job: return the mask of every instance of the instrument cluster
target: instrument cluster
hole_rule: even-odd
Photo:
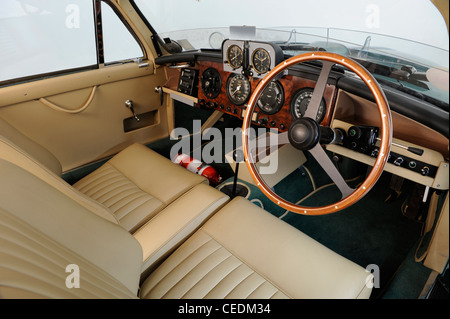
[[[222,45],[222,56],[224,67],[224,71],[251,76],[257,78],[262,78],[272,69],[283,60],[284,56],[280,47],[275,44],[264,42],[237,40],[225,40]]]
[[[200,61],[200,85],[198,106],[215,109],[241,118],[245,117],[246,105],[252,93],[265,75],[277,65],[283,61],[284,57],[282,50],[275,44],[262,42],[237,40],[224,40],[222,47],[222,63],[210,61]],[[286,73],[280,75],[266,86],[258,100],[252,119],[257,124],[269,127],[277,128],[282,131],[286,130],[294,119],[302,117],[305,113],[312,95],[315,81]],[[317,120],[320,124],[329,112],[327,105],[330,105],[335,92],[334,87],[329,87],[326,91],[318,112]]]

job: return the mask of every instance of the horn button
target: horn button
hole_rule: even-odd
[[[318,142],[320,138],[320,130],[319,126],[316,121],[310,118],[304,117],[305,118],[300,118],[293,121],[289,128],[288,133],[288,137],[291,144],[296,148],[304,151],[312,149]]]

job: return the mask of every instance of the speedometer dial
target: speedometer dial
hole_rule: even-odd
[[[248,101],[249,96],[250,98],[251,88],[250,83],[247,77],[241,74],[231,74],[228,79],[226,85],[226,92],[227,96],[232,103],[236,105],[241,105]]]
[[[309,88],[305,88],[300,90],[296,92],[291,101],[291,113],[294,119],[303,117],[307,109],[313,94],[313,89]],[[316,118],[316,122],[320,123],[323,119],[325,115],[326,109],[325,99],[322,99],[318,111]]]
[[[252,57],[252,63],[253,67],[257,73],[262,74],[266,73],[270,70],[271,60],[269,53],[265,49],[259,48],[253,52]]]
[[[227,59],[230,66],[234,69],[236,69],[242,66],[243,62],[243,52],[241,48],[237,45],[234,44],[229,47],[227,51]]]
[[[263,91],[257,103],[258,107],[263,113],[268,114],[274,114],[280,110],[283,105],[284,101],[284,91],[282,86],[280,82],[276,81],[271,81]]]

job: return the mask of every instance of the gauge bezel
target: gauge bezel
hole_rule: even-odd
[[[222,87],[222,78],[220,73],[216,68],[212,67],[209,67],[203,71],[200,81],[201,90],[205,96],[206,97],[210,99],[214,99],[221,93]],[[216,73],[213,75],[216,76],[218,78],[219,82],[219,90],[212,95],[208,95],[205,88],[204,87],[204,82],[203,82],[205,74],[209,73],[210,72]]]
[[[280,110],[283,106],[285,101],[285,94],[283,86],[280,81],[274,80],[272,80],[268,85],[262,92],[260,97],[258,98],[257,105],[258,109],[263,113],[267,115],[272,115],[280,111]],[[264,109],[260,106],[261,100],[261,99],[266,92],[266,91],[271,85],[275,85],[278,89],[281,96],[280,102],[276,102],[275,106],[274,107],[273,106],[271,111],[268,111]]]
[[[258,48],[254,50],[252,54],[251,61],[253,69],[259,74],[264,74],[270,71],[271,63],[271,56],[269,52],[266,49],[262,48]],[[268,65],[267,69],[261,70],[255,65],[255,55],[259,52],[264,52],[266,57],[268,58]]]
[[[239,45],[235,44],[233,44],[228,47],[226,56],[227,58],[228,63],[233,69],[237,69],[241,67],[242,67],[244,60],[244,54],[242,49]],[[231,59],[230,56],[230,52],[234,47],[238,48],[240,53],[241,58],[239,64],[234,64]]]
[[[301,88],[295,92],[290,102],[290,112],[293,119],[297,119],[299,118],[296,113],[295,109],[296,109],[295,105],[297,100],[299,99],[302,94],[308,93],[309,97],[309,99],[311,99],[314,89],[312,88]],[[319,117],[316,116],[316,117],[315,121],[320,124],[323,120],[325,116],[327,108],[325,99],[323,97],[322,99],[319,108],[318,113]]]
[[[228,77],[225,88],[226,94],[230,102],[237,106],[239,106],[245,104],[249,99],[251,95],[251,87],[250,80],[244,75],[237,73],[233,73]],[[246,92],[246,95],[245,100],[241,101],[237,101],[230,93],[230,88],[231,82],[234,78],[238,78],[237,77],[241,78],[246,84],[248,88],[248,92]]]

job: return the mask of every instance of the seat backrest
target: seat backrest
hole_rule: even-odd
[[[0,139],[4,141],[9,143],[14,146],[21,149],[50,170],[57,175],[60,176],[62,172],[62,168],[59,161],[52,153],[42,146],[23,134],[5,120],[0,117]]]
[[[30,173],[63,192],[68,196],[89,210],[109,221],[117,224],[118,222],[114,215],[105,207],[96,201],[78,191],[61,178],[61,165],[54,155],[44,148],[21,133],[11,125],[4,120],[0,118],[0,158],[10,162],[24,169]]]
[[[108,298],[119,297],[135,298],[137,294],[142,263],[142,251],[140,245],[125,229],[94,214],[58,190],[21,168],[0,158],[0,298],[13,298],[35,297],[44,298]],[[77,279],[80,285],[77,289]]]

